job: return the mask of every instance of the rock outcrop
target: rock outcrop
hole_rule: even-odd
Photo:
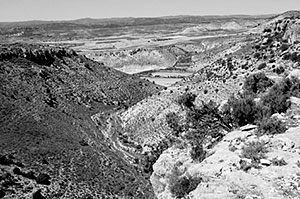
[[[210,152],[211,155],[202,162],[198,163],[191,160],[187,149],[181,149],[175,148],[165,151],[154,165],[154,171],[151,177],[151,181],[155,192],[158,198],[175,198],[170,191],[170,177],[175,170],[181,171],[181,176],[187,176],[200,177],[203,179],[196,189],[189,194],[189,198],[201,199],[250,198],[272,198],[276,199],[289,198],[295,199],[300,197],[300,138],[299,140],[300,127],[295,128],[290,128],[286,133],[274,136],[266,136],[258,137],[254,134],[255,130],[247,131],[234,131],[227,134],[222,141],[213,148]],[[260,160],[260,165],[253,167],[253,160],[243,158],[243,146],[253,142],[265,142],[267,151],[265,158]]]

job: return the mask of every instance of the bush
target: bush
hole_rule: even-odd
[[[272,135],[284,133],[287,129],[281,121],[276,118],[270,118],[266,119],[263,119],[258,128],[258,134],[263,135]]]
[[[185,123],[186,138],[194,146],[201,144],[208,138],[214,138],[222,136],[222,130],[224,129],[228,130],[232,128],[231,127],[228,123],[226,123],[221,114],[219,111],[218,107],[214,102],[210,101],[209,103],[203,103],[201,108],[196,108],[188,111],[187,114]]]
[[[287,85],[288,87],[289,85],[289,93],[292,97],[293,96],[300,98],[300,82],[299,78],[293,77],[285,79],[285,81]]]
[[[170,192],[172,193],[173,197],[180,198],[182,198],[187,195],[192,191],[196,189],[199,183],[201,183],[202,178],[189,178],[184,176],[184,177],[179,178],[170,182]]]
[[[269,108],[270,114],[271,115],[275,113],[280,113],[284,112],[289,108],[291,104],[289,100],[291,94],[290,91],[290,86],[289,80],[285,80],[272,86],[268,93],[262,97],[262,104],[267,107]]]
[[[194,160],[201,161],[205,158],[205,152],[203,149],[203,145],[205,141],[210,140],[210,138],[220,138],[224,135],[222,133],[223,129],[229,130],[231,127],[223,118],[219,111],[218,107],[215,102],[210,101],[208,104],[203,102],[200,108],[190,105],[195,108],[187,109],[186,119],[185,117],[184,125],[179,125],[179,120],[177,115],[173,113],[168,114],[166,119],[170,127],[174,129],[178,132],[186,132],[185,136],[184,138],[190,143],[192,147],[191,156]],[[188,96],[184,99],[189,98]]]
[[[287,165],[287,162],[283,159],[273,158],[271,161],[274,166],[282,166]]]
[[[196,98],[196,95],[189,92],[185,93],[181,96],[179,97],[178,102],[181,105],[186,106],[184,107],[190,108],[194,107],[194,102]]]
[[[300,62],[300,53],[298,56],[297,52],[293,52],[290,56],[290,60],[294,62]]]
[[[273,69],[273,73],[274,72],[278,74],[281,74],[285,72],[285,68],[282,66],[278,66],[280,67],[275,67],[277,68]]]
[[[201,144],[196,144],[198,145],[194,145],[191,150],[190,155],[192,159],[197,161],[202,162],[206,157],[206,153],[204,149],[203,150],[203,145]]]
[[[260,161],[260,159],[262,159],[266,157],[265,154],[267,153],[267,149],[264,142],[253,141],[248,143],[242,148],[242,152],[241,157],[244,158],[251,159],[253,163],[259,163]]]
[[[256,94],[262,92],[264,92],[267,88],[271,87],[274,83],[273,81],[266,76],[263,72],[259,72],[248,76],[245,80],[243,88],[245,91],[252,92]]]
[[[286,43],[282,43],[281,47],[280,48],[281,53],[282,52],[288,50],[289,46],[290,45]]]
[[[259,52],[257,52],[254,54],[254,58],[259,59],[260,59],[261,55]]]
[[[234,125],[243,126],[250,123],[254,123],[257,119],[258,109],[255,102],[253,97],[249,96],[244,97],[239,99],[232,96],[229,100],[225,111],[227,112],[227,120],[231,120]]]
[[[168,125],[174,132],[175,136],[179,137],[179,133],[183,132],[183,127],[179,124],[180,120],[179,116],[175,113],[173,112],[166,114],[166,121]]]
[[[263,63],[259,64],[257,69],[259,70],[263,69],[267,67],[267,64],[266,63]]]

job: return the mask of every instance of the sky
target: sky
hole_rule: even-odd
[[[249,14],[253,15],[260,14],[275,14],[284,12],[290,10],[300,10],[300,0],[0,0],[0,22],[9,21],[45,20],[64,20],[84,18],[102,18],[125,17],[153,17],[162,16],[185,15],[221,15],[244,14]]]

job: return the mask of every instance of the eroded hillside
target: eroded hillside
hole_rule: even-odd
[[[141,157],[146,157],[142,162],[148,172],[152,172],[152,164],[154,170],[151,179],[156,195],[160,198],[177,198],[170,192],[171,188],[170,180],[175,176],[181,177],[183,183],[191,177],[199,177],[206,171],[199,168],[213,167],[216,161],[228,163],[226,159],[214,160],[210,163],[214,153],[218,154],[222,150],[219,146],[228,144],[225,142],[234,142],[234,140],[222,140],[223,132],[230,134],[230,128],[224,128],[220,133],[212,136],[218,136],[213,139],[211,144],[207,143],[208,149],[204,148],[208,153],[203,162],[197,163],[191,159],[190,154],[191,149],[187,143],[180,144],[167,122],[167,114],[176,113],[180,121],[189,116],[186,108],[179,103],[181,96],[190,93],[195,94],[195,107],[200,107],[211,100],[222,107],[228,100],[230,96],[244,96],[245,79],[254,74],[262,72],[274,82],[279,82],[287,77],[299,76],[299,13],[286,13],[270,20],[267,24],[260,25],[259,30],[254,30],[237,42],[218,52],[218,57],[208,53],[202,56],[211,60],[205,64],[199,56],[198,61],[199,70],[192,75],[151,97],[147,98],[125,111],[116,116],[119,123],[118,131],[120,137],[113,138],[120,141],[120,147],[133,154],[141,154]],[[213,185],[216,178],[218,183],[223,183],[225,177],[234,173],[231,167],[225,172],[215,173],[215,176],[207,176],[203,177],[205,184],[197,185],[190,190],[195,190],[190,196],[196,198],[214,198],[256,197],[267,198],[271,197],[280,198],[284,197],[295,198],[299,196],[298,192],[287,188],[277,190],[271,193],[266,193],[262,191],[265,187],[258,187],[256,195],[249,190],[248,184],[243,184],[243,180],[250,179],[256,174],[250,174],[239,169],[241,165],[237,165],[239,172],[245,172],[245,176],[235,187],[233,191],[225,192],[229,188],[225,186],[224,191],[219,190],[222,194],[213,188],[205,188],[206,184]],[[293,158],[299,155],[297,150],[292,152],[291,159],[286,159],[288,167],[281,168],[282,173],[293,171],[300,172],[296,164],[298,159]],[[289,110],[288,121],[292,121],[293,125],[289,123],[285,123],[289,129],[294,125],[298,126],[297,119],[297,112],[299,108],[297,104],[293,104]],[[278,167],[276,160],[275,154],[266,156],[267,164],[264,159],[259,164],[266,167],[268,173],[273,167],[267,167],[273,164]],[[254,129],[248,136],[255,141],[262,139]],[[286,181],[293,178],[292,183],[296,182],[297,176],[274,176],[271,180],[283,177]],[[272,145],[265,145],[269,152],[275,151],[279,148]],[[185,137],[185,131],[180,133],[179,140]],[[247,137],[243,142],[243,146],[250,142]],[[265,174],[259,174],[258,179],[263,178]],[[266,188],[271,187],[275,184],[266,184]],[[263,172],[266,170],[255,170],[252,172]],[[292,129],[286,132],[292,132],[296,132],[297,130]],[[273,136],[267,138],[272,143]],[[298,145],[294,144],[295,149],[298,149]],[[174,175],[169,173],[176,170]],[[201,195],[203,189],[206,194]],[[172,148],[162,152],[171,146]],[[165,167],[170,163],[171,167]],[[192,173],[197,170],[198,174]],[[282,117],[278,119],[285,121]],[[279,184],[284,182],[278,180]],[[255,100],[259,102],[259,97]],[[275,163],[270,163],[274,159]],[[280,136],[285,137],[284,133]]]
[[[152,198],[153,194],[151,186],[136,169],[123,158],[123,154],[116,150],[103,135],[100,128],[90,119],[94,114],[101,113],[106,116],[118,109],[130,106],[146,97],[159,91],[161,87],[144,80],[122,73],[81,56],[72,51],[59,48],[53,48],[46,46],[21,44],[1,45],[0,62],[1,87],[0,154],[0,196],[8,198],[30,198],[40,196],[39,198],[89,198],[94,197],[99,198],[114,197]]]

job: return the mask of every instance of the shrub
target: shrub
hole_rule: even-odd
[[[232,128],[231,127],[223,118],[220,112],[219,111],[218,107],[214,102],[210,101],[209,103],[202,103],[202,107],[200,108],[196,108],[188,111],[187,114],[185,124],[185,129],[187,133],[186,139],[190,141],[194,145],[196,145],[203,142],[206,138],[211,137],[215,138],[221,136],[221,131],[224,129],[228,130]]]
[[[257,119],[258,108],[257,107],[253,97],[249,96],[244,97],[239,99],[232,96],[229,100],[228,102],[227,113],[229,110],[229,114],[228,112],[226,116],[230,118],[226,120],[230,120],[235,124],[239,126],[243,126],[250,123],[254,123]]]
[[[282,66],[278,66],[280,67],[275,67],[277,68],[273,69],[273,73],[274,72],[278,74],[281,74],[285,72],[285,68]]]
[[[289,94],[292,96],[298,97],[299,99],[300,95],[300,82],[299,78],[293,77],[285,79],[286,84],[288,85],[290,89],[289,90]]]
[[[287,162],[283,159],[273,158],[271,161],[274,166],[282,166],[287,165]]]
[[[199,178],[193,178],[184,176],[184,177],[179,178],[174,180],[170,182],[170,192],[172,193],[173,197],[180,198],[182,198],[187,195],[192,191],[195,190],[201,181],[203,179]]]
[[[268,135],[272,135],[284,133],[287,129],[281,121],[276,118],[270,118],[266,119],[263,119],[258,128],[258,134],[263,135],[267,134]]]
[[[182,131],[185,131],[186,133],[184,138],[190,143],[192,147],[191,156],[194,160],[201,161],[205,158],[205,152],[203,149],[203,143],[211,138],[220,138],[223,136],[222,131],[224,129],[228,130],[232,127],[228,124],[226,122],[219,111],[218,107],[215,102],[210,101],[209,103],[202,103],[202,106],[199,108],[195,107],[187,110],[186,119],[185,117],[184,125],[180,127]],[[173,127],[177,125],[170,122]],[[170,115],[169,118],[175,117],[174,115]]]
[[[192,147],[190,154],[192,159],[197,161],[202,162],[206,157],[206,153],[204,149],[203,150],[203,146],[202,144],[198,144],[193,146]]]
[[[259,163],[261,158],[262,159],[265,158],[265,154],[267,153],[267,149],[264,142],[254,141],[246,144],[242,149],[242,155],[241,153],[242,158],[244,158],[251,159],[253,163]]]
[[[263,63],[259,64],[257,69],[259,70],[263,69],[267,67],[267,64],[266,63]]]
[[[254,55],[254,58],[259,59],[261,56],[262,55],[258,52],[257,51]]]
[[[300,53],[298,56],[297,52],[293,52],[290,56],[290,60],[294,62],[300,62]]]
[[[287,53],[283,55],[282,58],[284,60],[289,60],[291,56],[291,54],[289,53]]]
[[[281,48],[280,46],[280,51],[282,51],[282,52],[287,50],[289,48],[289,44],[285,43],[282,43]]]
[[[180,120],[179,116],[175,113],[173,112],[166,114],[166,121],[169,127],[174,131],[175,135],[175,136],[179,136],[179,133],[183,132],[183,127],[179,124]]]
[[[273,81],[266,76],[263,72],[259,72],[248,76],[245,80],[243,88],[244,90],[255,93],[256,94],[262,92],[264,92],[267,88],[271,87],[274,83]]]
[[[196,98],[196,95],[189,92],[187,92],[185,93],[179,97],[178,102],[179,104],[184,106],[188,108],[190,108],[194,107],[194,102]]]
[[[290,86],[291,86],[288,80],[285,80],[272,86],[268,93],[262,97],[262,104],[267,107],[268,107],[270,111],[270,115],[274,114],[275,113],[280,113],[284,112],[289,108],[291,104],[289,100],[291,94],[290,93]]]

